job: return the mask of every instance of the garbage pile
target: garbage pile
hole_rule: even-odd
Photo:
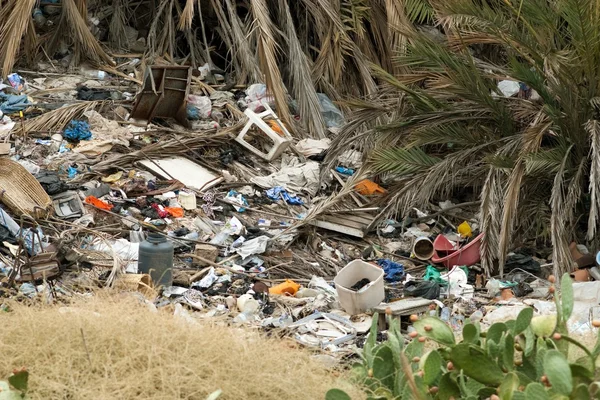
[[[377,219],[381,196],[387,193],[375,176],[365,176],[360,172],[364,156],[354,149],[338,156],[334,167],[324,161],[332,139],[296,139],[292,127],[280,120],[264,84],[228,91],[202,80],[190,80],[192,68],[160,65],[148,68],[158,82],[186,82],[179,91],[148,89],[148,78],[143,85],[104,73],[64,75],[33,72],[11,75],[0,87],[0,203],[0,296],[25,301],[67,301],[104,287],[133,292],[143,301],[157,308],[173,307],[176,314],[188,319],[205,319],[262,329],[273,334],[290,336],[305,346],[319,348],[338,357],[351,354],[362,345],[376,313],[390,312],[401,319],[416,313],[435,313],[459,331],[467,318],[487,323],[514,317],[521,307],[533,306],[541,313],[551,312],[547,276],[548,258],[530,249],[519,249],[508,255],[503,277],[485,277],[479,265],[483,234],[479,233],[472,202],[460,204],[445,201],[425,212],[415,209],[401,221]],[[589,324],[586,312],[595,313],[599,301],[600,277],[597,259],[581,246],[572,245],[576,281],[582,280],[580,313],[574,322],[582,332]],[[320,95],[323,116],[332,138],[344,121],[342,113],[326,95]],[[381,330],[385,330],[385,319],[379,320]]]

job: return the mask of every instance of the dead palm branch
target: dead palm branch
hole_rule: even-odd
[[[48,54],[53,54],[60,40],[68,37],[76,43],[76,49],[80,49],[80,55],[99,67],[103,65],[113,66],[114,62],[108,54],[103,49],[88,27],[87,20],[87,9],[83,15],[79,7],[75,0],[64,0],[62,3],[61,17],[55,31],[55,33],[48,45]]]
[[[10,0],[0,11],[0,59],[2,70],[2,75],[4,78],[11,72],[21,45],[21,40],[25,34],[28,28],[33,28],[30,24],[31,17],[31,13],[35,0]]]
[[[267,4],[267,0],[250,0],[251,11],[253,18],[253,29],[257,38],[257,50],[259,62],[267,87],[273,96],[277,108],[277,112],[280,118],[289,125],[293,124],[287,102],[288,100],[287,92],[282,79],[278,59],[278,52],[280,49],[274,36],[273,23],[269,14],[269,8]]]

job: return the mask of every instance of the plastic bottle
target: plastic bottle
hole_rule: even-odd
[[[141,243],[139,247],[138,266],[138,272],[143,273],[150,274],[153,281],[156,286],[172,286],[173,281],[172,274],[174,247],[172,243],[167,241],[165,237],[157,233],[153,232],[149,234],[147,239]]]
[[[441,311],[441,320],[445,322],[448,322],[450,319],[450,310],[448,307],[444,307]]]
[[[41,9],[39,8],[35,8],[32,15],[35,23],[37,27],[41,27],[45,25],[47,20],[46,19],[43,14]]]
[[[482,311],[478,310],[477,309],[470,317],[470,319],[472,323],[480,322],[482,320],[483,316],[483,315]]]
[[[107,77],[107,73],[104,71],[90,68],[90,67],[84,65],[83,67],[82,65],[80,70],[82,74],[83,75],[89,78],[97,80],[105,80]]]

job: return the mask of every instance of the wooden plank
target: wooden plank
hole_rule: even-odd
[[[315,220],[310,222],[313,225],[325,229],[341,233],[360,238],[364,238],[365,234],[361,229],[354,228],[326,221]]]
[[[414,314],[426,311],[431,303],[434,301],[430,300],[421,298],[411,298],[407,299],[401,300],[387,304],[383,303],[373,308],[373,312],[374,311],[381,313],[385,313],[386,309],[390,308],[392,315],[407,315]]]
[[[343,219],[345,219],[364,224],[365,226],[369,226],[372,222],[374,218],[373,216],[356,215],[348,214],[343,214],[339,213],[341,214],[323,214],[325,215],[329,215],[337,217]]]
[[[354,221],[343,218],[336,217],[327,215],[319,216],[319,220],[325,221],[333,223],[340,225],[354,228],[359,229],[362,231],[368,226],[363,223]]]

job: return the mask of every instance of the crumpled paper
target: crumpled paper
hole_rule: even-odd
[[[310,161],[303,163],[296,157],[282,157],[281,169],[279,171],[267,176],[261,177],[252,177],[251,181],[262,188],[267,189],[280,186],[293,193],[298,193],[304,190],[312,196],[315,196],[320,188],[320,165],[318,162]]]
[[[326,138],[318,140],[309,138],[301,140],[296,144],[296,149],[302,154],[307,157],[314,156],[320,154],[329,148],[331,144],[331,140]]]
[[[235,250],[237,254],[238,254],[244,259],[254,254],[263,254],[266,250],[267,244],[270,238],[266,236],[259,236],[259,237],[246,241],[240,247]]]

